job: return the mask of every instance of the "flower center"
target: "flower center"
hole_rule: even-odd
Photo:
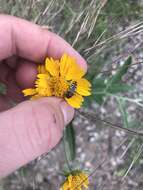
[[[60,97],[64,97],[65,92],[68,90],[69,86],[69,85],[65,79],[65,78],[60,76],[58,77],[52,77],[51,80],[51,86],[50,86],[53,92],[54,96]]]
[[[82,181],[79,176],[73,176],[72,180],[73,184],[73,186],[75,189],[78,185],[79,186],[81,187],[82,185]]]

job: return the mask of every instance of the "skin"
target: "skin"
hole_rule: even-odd
[[[85,60],[66,42],[61,38],[55,34],[27,21],[18,18],[5,15],[0,15],[0,40],[1,38],[0,47],[0,82],[7,84],[7,95],[0,95],[0,169],[0,176],[1,178],[9,174],[18,168],[22,166],[44,153],[49,151],[57,145],[61,138],[64,126],[70,122],[74,114],[74,110],[67,103],[60,99],[52,97],[39,99],[34,101],[25,100],[21,92],[23,88],[32,87],[37,73],[36,68],[36,64],[42,63],[46,57],[60,58],[64,52],[76,58],[78,63],[86,70],[87,66]],[[19,104],[12,108],[13,103],[11,100]]]

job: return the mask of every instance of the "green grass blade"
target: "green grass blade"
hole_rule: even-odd
[[[65,128],[64,133],[64,138],[63,136],[64,140],[65,152],[68,163],[69,162],[74,160],[76,155],[76,151],[75,140],[75,133],[72,123],[71,123]]]

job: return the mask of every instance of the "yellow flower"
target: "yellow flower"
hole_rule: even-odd
[[[85,188],[87,189],[89,185],[88,175],[85,173],[81,171],[77,171],[77,174],[75,171],[75,174],[71,174],[67,177],[65,181],[62,185],[60,189],[61,190],[81,190]]]
[[[75,59],[72,57],[66,54],[64,54],[61,58],[60,60],[55,60],[52,58],[46,58],[45,63],[45,65],[39,65],[37,69],[38,71],[37,78],[35,82],[35,88],[32,88],[23,90],[24,95],[27,96],[33,96],[30,98],[34,99],[40,97],[54,96],[58,97],[63,98],[67,101],[68,104],[75,108],[80,108],[84,100],[83,96],[87,96],[91,95],[91,85],[89,81],[84,78],[81,78],[85,75],[85,71],[77,64]]]

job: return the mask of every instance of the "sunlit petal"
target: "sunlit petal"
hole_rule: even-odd
[[[47,97],[52,96],[52,93],[50,88],[38,88],[38,93],[41,97],[42,96],[46,97],[47,95]]]
[[[50,58],[46,58],[45,65],[46,70],[50,73],[51,76],[59,76],[59,65],[56,60],[55,62],[52,58],[48,59]]]
[[[45,65],[38,65],[38,68],[37,69],[39,74],[44,74],[48,73],[45,68]]]
[[[69,184],[68,180],[66,180],[60,189],[61,190],[69,190]]]
[[[70,56],[66,54],[64,54],[61,59],[60,62],[60,72],[61,76],[65,76],[66,80],[79,79],[85,74],[85,71],[76,63],[76,59],[75,58]]]
[[[70,98],[65,98],[65,99],[68,103],[70,105],[75,108],[80,108],[84,99],[83,98],[81,95],[76,94],[74,95]]]
[[[87,96],[91,95],[91,85],[89,81],[83,78],[81,80],[80,78],[77,82],[77,85],[76,92],[81,95],[83,96]]]
[[[71,66],[66,75],[66,80],[75,80],[79,79],[83,76],[85,75],[85,71],[77,64],[75,63],[75,59],[71,59],[70,62],[71,60]]]
[[[68,72],[69,68],[70,70],[71,64],[71,59],[67,54],[63,54],[63,55],[60,60],[60,75],[62,76],[66,76]]]
[[[29,88],[27,89],[26,89],[22,91],[24,94],[24,96],[31,96],[36,94],[36,90],[33,88]]]

